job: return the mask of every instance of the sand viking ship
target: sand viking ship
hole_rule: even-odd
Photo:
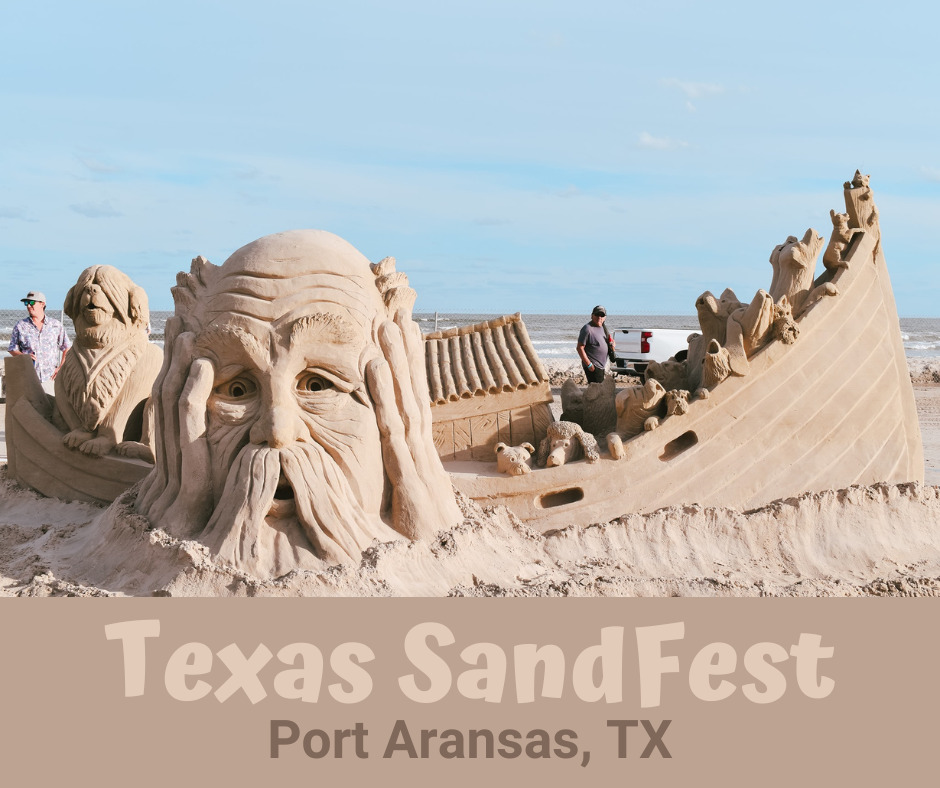
[[[774,250],[778,263],[769,293],[758,294],[748,310],[733,297],[705,300],[714,315],[737,318],[714,337],[692,335],[683,382],[690,389],[687,408],[665,411],[665,396],[651,422],[636,434],[623,434],[622,397],[610,384],[592,384],[577,393],[586,407],[563,418],[596,440],[597,452],[591,456],[513,475],[499,472],[495,454],[499,444],[541,446],[556,428],[548,376],[519,314],[424,337],[434,443],[456,489],[484,505],[503,504],[531,526],[546,530],[576,523],[586,524],[678,504],[718,505],[748,509],[805,492],[884,482],[923,481],[924,460],[912,389],[903,349],[897,313],[881,243],[877,211],[865,175],[845,184],[846,215],[831,212],[834,225],[821,276],[794,291],[781,261],[801,263],[811,281],[819,248],[797,261],[801,248],[822,241],[810,230],[801,242],[792,237]],[[44,393],[26,356],[6,359],[6,434],[10,477],[48,496],[107,503],[149,473],[153,465],[113,454],[93,459],[64,446],[53,399]],[[741,309],[752,333],[741,341]],[[712,360],[725,371],[707,370]]]

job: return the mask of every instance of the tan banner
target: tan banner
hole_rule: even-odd
[[[525,780],[543,786],[567,786],[611,779],[681,786],[701,782],[728,785],[873,785],[934,777],[939,604],[932,600],[459,599],[333,600],[301,599],[66,600],[0,600],[3,783],[111,785],[236,785],[340,779],[359,785],[404,780],[452,786],[506,785]]]

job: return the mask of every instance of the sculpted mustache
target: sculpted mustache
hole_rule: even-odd
[[[344,556],[358,560],[363,549],[358,544],[368,544],[373,535],[365,514],[355,504],[355,497],[346,477],[326,450],[317,444],[298,443],[282,448],[248,445],[241,450],[232,468],[233,473],[240,467],[247,470],[248,485],[244,491],[244,501],[250,502],[251,518],[259,528],[277,500],[293,499],[297,519],[318,556],[327,560]],[[310,486],[310,480],[320,480],[315,489]]]

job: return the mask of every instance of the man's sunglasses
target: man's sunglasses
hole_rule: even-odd
[[[34,300],[27,300],[23,302],[29,307],[33,306],[38,303],[40,303]]]

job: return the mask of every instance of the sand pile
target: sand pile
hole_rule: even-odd
[[[46,499],[22,488],[0,473],[0,556],[1,594],[13,596],[109,595],[164,596],[220,595],[251,596],[794,596],[931,595],[940,594],[940,488],[916,484],[876,486],[803,495],[748,512],[690,506],[626,516],[608,523],[565,528],[542,534],[525,526],[505,508],[483,509],[468,499],[460,499],[465,522],[425,543],[374,543],[357,567],[324,566],[322,571],[293,572],[275,580],[251,577],[216,563],[200,543],[173,539],[132,512],[133,489],[110,509]]]

